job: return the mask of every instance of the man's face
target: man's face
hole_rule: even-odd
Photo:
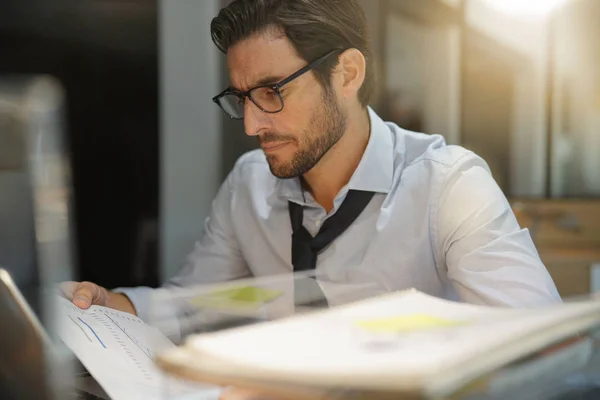
[[[293,178],[304,174],[314,167],[325,154],[342,136],[346,129],[346,112],[338,98],[335,87],[324,88],[313,73],[309,72],[292,81],[281,89],[284,106],[282,111],[273,114],[264,112],[246,98],[244,109],[244,122],[246,134],[256,137],[267,158],[272,173],[279,178]],[[278,32],[269,31],[242,41],[229,49],[227,59],[232,87],[238,90],[247,90],[262,84],[279,82],[306,65],[307,61],[298,56],[292,45],[287,38]]]

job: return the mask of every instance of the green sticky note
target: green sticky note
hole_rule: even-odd
[[[255,309],[281,296],[283,292],[275,290],[253,287],[234,287],[232,288],[215,290],[207,294],[196,297],[192,300],[192,304],[201,307],[223,309]]]
[[[397,316],[393,317],[360,321],[356,322],[357,326],[366,330],[379,333],[394,333],[407,332],[419,330],[427,330],[455,326],[464,324],[464,321],[458,321],[441,318],[425,314],[412,314],[414,315]]]

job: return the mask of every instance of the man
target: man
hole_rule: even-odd
[[[464,302],[515,307],[536,306],[561,301],[553,282],[538,255],[527,230],[520,229],[508,203],[482,159],[461,147],[447,146],[440,136],[413,133],[381,120],[368,105],[375,85],[373,59],[368,46],[365,16],[355,0],[235,0],[212,21],[211,32],[215,44],[226,53],[231,86],[213,99],[230,117],[244,120],[246,134],[256,137],[261,149],[242,156],[219,190],[206,223],[204,235],[196,245],[186,266],[167,285],[182,286],[306,270],[347,269],[348,283],[360,283],[360,276],[378,276],[390,291],[413,287],[438,297],[458,297]],[[94,303],[146,316],[150,288],[132,288],[112,292],[91,283],[64,283],[63,292],[84,309]]]

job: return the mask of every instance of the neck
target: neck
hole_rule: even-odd
[[[328,212],[332,210],[335,197],[349,181],[359,164],[368,143],[370,132],[370,122],[368,113],[365,109],[358,112],[350,112],[346,131],[342,137],[321,159],[310,171],[303,175],[304,182],[314,199]]]

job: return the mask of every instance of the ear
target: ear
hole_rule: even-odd
[[[364,55],[357,49],[352,48],[345,51],[339,56],[338,71],[340,72],[342,83],[342,93],[345,98],[350,98],[357,95],[365,80],[366,62]]]

